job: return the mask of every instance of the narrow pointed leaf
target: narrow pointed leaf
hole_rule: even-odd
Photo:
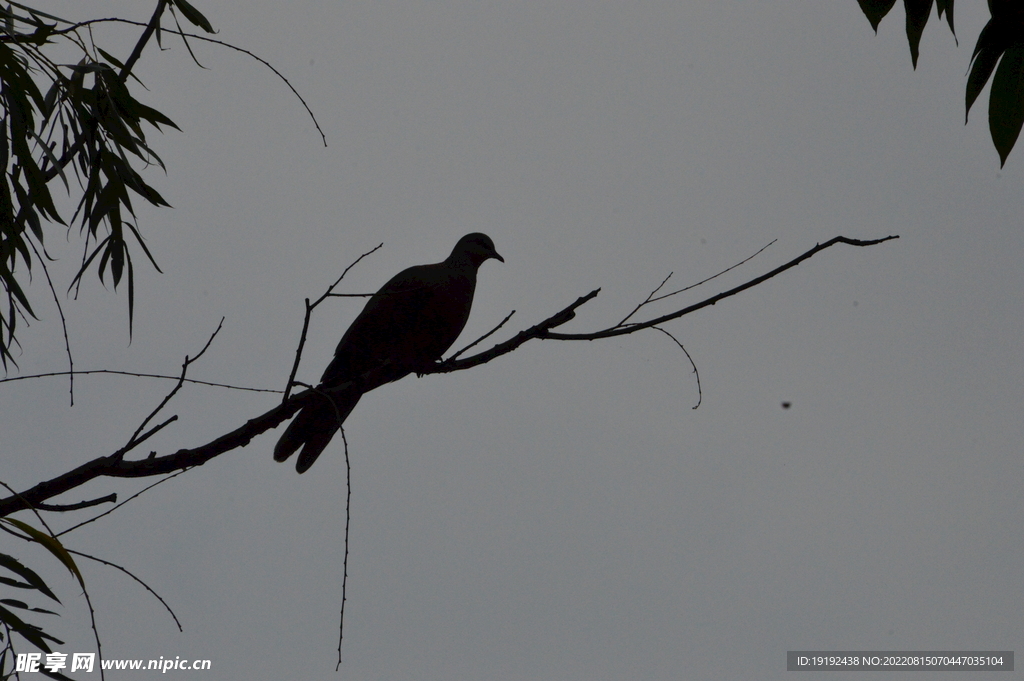
[[[24,292],[14,277],[12,272],[2,263],[0,263],[0,277],[8,291],[8,298],[15,297],[20,305],[34,318],[36,318]],[[12,330],[14,326],[14,317],[12,316],[10,324]],[[13,308],[13,299],[12,302],[12,310]]]
[[[123,238],[123,233],[121,227],[120,210],[113,210],[110,215],[111,231],[111,238],[107,245],[110,250],[111,267],[115,290],[119,283],[123,275],[126,247]]]
[[[173,127],[180,131],[180,128],[170,119],[162,113],[154,109],[137,102],[136,103],[136,108],[138,116],[157,127],[161,124]]]
[[[44,638],[51,638],[44,634],[39,628],[25,622],[8,609],[0,605],[0,620],[39,649],[47,653],[52,652]]]
[[[936,0],[936,7],[940,18],[945,14],[947,22],[951,32],[954,36],[956,38],[953,13],[954,0]]]
[[[209,33],[215,33],[214,29],[206,17],[185,0],[172,0],[174,6],[178,7],[187,20],[193,24],[202,28]]]
[[[30,135],[36,140],[40,149],[47,157],[51,161],[52,167],[57,169],[58,173],[66,188],[70,192],[70,187],[66,176],[63,170],[63,166],[60,165],[58,160],[47,145],[43,139],[38,136],[34,131],[29,131]]]
[[[134,273],[132,261],[129,254],[128,259],[128,294],[129,316],[129,341],[131,341],[133,333],[134,305]],[[125,247],[126,252],[127,254],[127,247]]]
[[[66,20],[51,14],[42,11],[36,8],[15,2],[11,1],[8,4],[26,11],[38,16],[50,19],[59,22],[66,22]]]
[[[110,237],[106,237],[99,244],[88,258],[84,260],[78,272],[73,279],[68,289],[70,291],[81,279],[94,259],[99,255],[106,253],[105,245]]]
[[[858,1],[863,12],[876,33],[880,22],[888,13],[895,4],[895,0],[858,0]]]
[[[124,70],[124,64],[115,57],[97,46],[97,49],[101,56],[116,67],[119,73]],[[139,78],[133,73],[129,73],[128,75],[145,88],[145,86]]]
[[[45,548],[62,562],[77,579],[84,588],[84,580],[76,564],[59,540],[19,520],[11,518],[2,518],[0,521],[12,525],[26,533],[34,540]]]
[[[990,132],[1003,166],[1019,135],[1024,121],[1024,46],[1015,46],[1006,50],[994,75],[989,103],[989,122]]]
[[[913,66],[916,70],[919,54],[919,46],[922,34],[931,12],[933,0],[904,0],[906,15],[906,30],[912,58]]]
[[[23,578],[30,588],[36,589],[56,602],[60,602],[59,599],[46,584],[44,580],[36,573],[11,556],[6,554],[0,554],[0,565]]]
[[[14,599],[6,598],[4,599],[0,599],[0,603],[12,607],[32,612],[55,615],[58,613],[41,608],[33,607],[24,602]]]
[[[111,66],[100,62],[88,62],[83,59],[83,61],[77,64],[71,65],[64,65],[81,74],[95,73],[105,71],[111,71]]]
[[[966,108],[965,115],[965,123],[967,122],[972,105],[980,94],[991,75],[1002,54],[1002,50],[990,49],[984,49],[975,56],[966,86],[965,97]]]
[[[161,269],[156,262],[152,254],[146,245],[144,240],[135,225],[126,221],[125,223],[130,229],[153,266],[158,272],[162,273]]]
[[[52,113],[56,102],[61,90],[62,81],[56,78],[44,98],[44,107],[41,109],[44,116],[49,117]]]

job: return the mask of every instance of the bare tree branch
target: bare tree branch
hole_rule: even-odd
[[[248,421],[241,426],[204,445],[161,456],[152,455],[146,459],[125,461],[124,454],[139,442],[132,440],[124,448],[110,455],[97,458],[51,480],[42,482],[28,490],[0,500],[0,517],[21,510],[34,508],[41,503],[98,477],[116,477],[135,478],[162,475],[200,465],[225,452],[248,445],[253,438],[278,426],[307,404],[352,390],[365,393],[391,381],[392,366],[385,364],[349,382],[328,390],[316,388],[305,390],[291,397],[267,412]],[[683,309],[648,321],[581,334],[560,334],[551,330],[574,319],[577,309],[598,295],[600,288],[590,292],[542,322],[489,349],[464,359],[446,360],[418,370],[420,374],[444,373],[469,369],[511,352],[531,339],[594,340],[624,335],[660,325],[716,303],[765,281],[811,257],[817,253],[838,243],[864,247],[899,238],[894,236],[867,241],[838,236],[824,244],[820,244],[785,264],[746,283]],[[187,359],[183,372],[190,363]]]
[[[115,503],[117,496],[114,492],[105,496],[90,500],[85,500],[77,503],[64,505],[36,504],[35,509],[50,512],[68,512],[99,505],[105,503]]]
[[[182,367],[180,378],[175,386],[161,402],[142,422],[121,451],[121,457],[128,451],[136,446],[169,423],[178,417],[173,417],[168,421],[147,433],[140,438],[140,434],[147,424],[153,419],[184,385],[184,380],[189,366],[201,357],[206,351],[223,326],[224,318],[222,317],[217,327],[198,354],[193,358],[186,357]]]
[[[561,340],[594,340],[628,334],[644,328],[649,328],[686,315],[708,306],[713,305],[725,298],[730,297],[765,281],[811,257],[817,253],[838,243],[842,243],[862,247],[874,245],[899,238],[898,234],[880,239],[864,241],[838,236],[823,244],[819,244],[798,257],[775,269],[746,283],[698,303],[666,315],[640,323],[612,327],[608,329],[586,334],[570,334],[548,333],[540,337]]]

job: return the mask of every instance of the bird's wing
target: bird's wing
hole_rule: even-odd
[[[386,363],[396,368],[389,380],[396,380],[425,364],[435,360],[453,344],[468,320],[476,278],[475,268],[466,271],[443,263],[411,267],[397,274],[372,297],[339,342],[334,359],[324,372],[321,383],[329,386],[353,379]]]

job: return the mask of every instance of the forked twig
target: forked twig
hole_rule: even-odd
[[[333,295],[333,290],[344,278],[351,269],[362,260],[383,247],[383,242],[361,255],[346,268],[334,283],[330,285],[324,293],[312,304],[305,298],[305,313],[303,325],[293,364],[283,396],[282,404],[290,398],[292,386],[296,385],[295,379],[306,340],[312,311],[326,299]]]

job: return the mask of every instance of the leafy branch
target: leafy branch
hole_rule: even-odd
[[[166,32],[181,38],[195,61],[189,40],[201,40],[244,53],[271,69],[294,93],[312,118],[309,107],[282,73],[252,52],[219,40],[184,32],[178,23],[178,14],[207,33],[215,32],[209,20],[186,0],[157,0],[152,17],[145,23],[114,17],[75,22],[14,2],[0,9],[0,278],[7,305],[0,308],[0,363],[6,369],[16,347],[18,322],[37,317],[23,283],[38,262],[46,269],[45,226],[56,222],[69,230],[77,224],[83,247],[80,265],[68,289],[77,291],[90,268],[104,284],[109,276],[115,290],[124,280],[128,290],[129,334],[134,320],[135,292],[134,255],[140,250],[158,272],[160,270],[139,229],[132,197],[161,208],[171,205],[140,173],[151,165],[167,170],[147,140],[146,129],[179,128],[167,116],[135,99],[129,88],[129,79],[139,81],[132,71],[150,40]],[[114,22],[144,29],[124,63],[92,41],[91,25]],[[68,221],[57,208],[49,185],[58,177],[69,195],[73,192],[69,175],[77,182],[78,204]],[[48,56],[57,42],[73,45],[83,55],[76,64],[59,64]],[[170,12],[178,29],[162,28],[161,21]],[[61,305],[51,284],[54,300]]]

